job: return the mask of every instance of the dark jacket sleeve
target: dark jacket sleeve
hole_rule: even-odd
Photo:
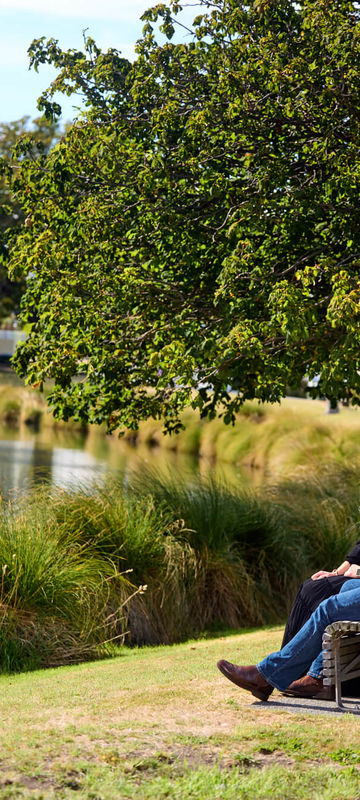
[[[360,541],[358,541],[346,556],[345,559],[347,561],[351,564],[360,564]]]

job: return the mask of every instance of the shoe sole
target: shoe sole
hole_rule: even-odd
[[[306,699],[314,699],[328,701],[335,701],[335,694],[327,695],[322,694],[321,692],[317,693],[308,694],[304,693],[288,691],[283,691],[281,695],[289,697],[294,697]]]

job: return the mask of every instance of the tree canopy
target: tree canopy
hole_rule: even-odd
[[[24,291],[24,278],[21,274],[13,281],[9,278],[6,266],[8,256],[5,231],[10,227],[18,227],[22,222],[22,210],[3,176],[0,180],[0,321],[9,316],[18,312],[21,297]],[[56,122],[52,122],[43,117],[35,119],[30,123],[30,118],[25,116],[20,119],[9,123],[0,123],[0,155],[3,160],[4,167],[12,161],[14,170],[13,148],[26,138],[28,142],[27,151],[29,156],[30,140],[33,154],[40,152],[47,152],[56,140],[58,126]]]
[[[109,430],[122,426],[135,427],[141,418],[163,415],[168,429],[177,429],[180,409],[191,402],[205,416],[221,412],[228,423],[246,398],[277,401],[305,375],[321,377],[316,393],[360,403],[360,236],[359,213],[360,164],[360,11],[357,3],[340,0],[308,0],[301,2],[258,0],[254,5],[235,0],[199,0],[200,11],[180,44],[172,39],[182,11],[178,2],[157,6],[144,14],[144,29],[133,64],[114,49],[102,53],[91,39],[86,39],[84,52],[62,51],[55,40],[36,39],[29,51],[34,69],[47,62],[57,67],[57,78],[40,99],[40,107],[51,120],[60,113],[53,99],[54,91],[81,92],[86,104],[84,113],[51,152],[35,158],[23,150],[21,168],[13,175],[12,186],[26,217],[26,227],[10,238],[12,275],[28,276],[21,317],[32,324],[30,334],[15,354],[15,368],[37,387],[50,377],[55,382],[50,399],[57,416],[107,423]],[[158,44],[157,25],[166,39]]]

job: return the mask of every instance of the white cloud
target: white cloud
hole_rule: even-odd
[[[60,17],[86,19],[109,19],[126,22],[136,22],[145,10],[155,4],[155,0],[103,0],[60,0],[16,0],[0,0],[0,11],[13,12],[20,11],[45,14]]]

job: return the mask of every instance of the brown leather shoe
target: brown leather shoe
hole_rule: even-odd
[[[305,676],[291,683],[287,689],[282,694],[286,696],[291,696],[324,700],[335,700],[335,690],[334,686],[324,686],[322,679],[315,678],[309,675],[305,675]]]
[[[223,675],[238,686],[251,692],[254,696],[263,701],[266,701],[274,688],[264,679],[255,666],[250,666],[244,667],[233,664],[225,660],[220,660],[217,664],[218,669],[222,672]]]

